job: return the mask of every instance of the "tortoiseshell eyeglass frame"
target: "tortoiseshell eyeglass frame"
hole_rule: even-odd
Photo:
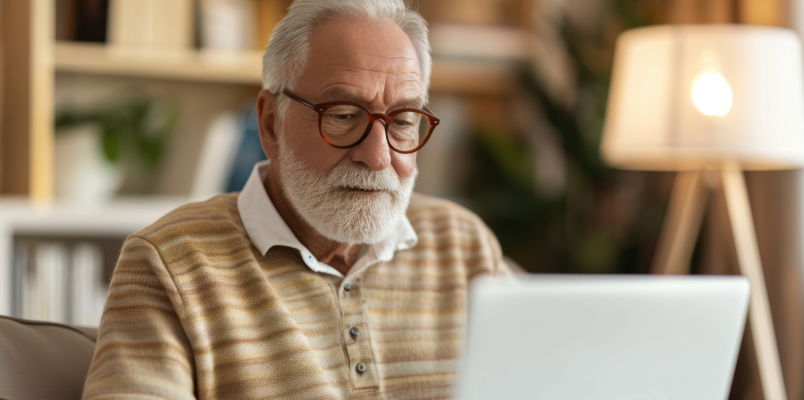
[[[423,147],[427,142],[436,126],[440,123],[440,119],[436,116],[425,105],[423,110],[414,108],[402,108],[391,111],[388,115],[381,113],[373,113],[359,103],[348,101],[336,101],[314,104],[304,99],[290,91],[286,89],[281,92],[296,102],[297,102],[317,112],[319,116],[319,121],[318,123],[320,136],[329,145],[339,149],[345,149],[357,146],[368,136],[376,120],[382,121],[385,131],[386,140],[390,148],[399,153],[404,154],[414,153]],[[369,116],[369,121],[365,131],[357,141],[349,145],[342,146],[331,143],[325,136],[322,123],[324,114],[328,108],[341,105],[345,105],[354,106],[363,109]],[[392,118],[403,112],[417,112],[429,119],[429,128],[427,134],[418,146],[411,150],[401,150],[394,147],[388,137],[388,131],[387,126],[391,122]]]

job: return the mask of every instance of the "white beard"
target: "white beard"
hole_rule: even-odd
[[[290,204],[301,218],[323,236],[338,243],[361,244],[374,244],[391,236],[404,216],[408,206],[418,172],[418,168],[410,178],[400,178],[391,167],[381,171],[372,171],[365,165],[352,163],[339,165],[329,171],[314,171],[307,169],[302,160],[295,155],[285,139],[283,132],[276,132],[279,139],[278,163],[280,181]],[[381,193],[369,196],[349,191],[344,188],[357,188],[365,190],[381,190]]]

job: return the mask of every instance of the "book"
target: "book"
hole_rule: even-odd
[[[109,7],[108,41],[118,49],[155,51],[166,50],[188,50],[194,47],[194,0],[111,0]]]
[[[56,0],[55,5],[55,39],[61,41],[72,41],[76,40],[76,15],[77,9],[76,0]]]
[[[72,0],[75,7],[75,21],[74,26],[75,40],[79,41],[94,42],[106,42],[107,38],[107,28],[109,5],[109,0]]]
[[[68,323],[67,295],[68,287],[67,272],[67,250],[65,244],[57,242],[40,242],[35,245],[33,267],[29,272],[28,284],[30,309],[28,315],[24,315],[23,318]]]
[[[14,256],[12,268],[12,285],[11,290],[13,315],[21,318],[31,314],[30,306],[29,273],[31,266],[31,246],[29,242],[24,240],[15,240],[14,247]]]
[[[222,193],[227,190],[236,154],[243,130],[242,110],[224,112],[216,117],[212,122],[207,132],[196,169],[191,196],[198,199],[206,198],[217,193]]]
[[[229,50],[247,50],[253,48],[256,35],[255,0],[200,0],[200,21],[201,47],[206,49]]]
[[[71,253],[71,268],[69,305],[70,303],[70,323],[78,325],[94,327],[99,326],[108,288],[104,281],[103,260],[102,249],[96,244],[88,242],[82,242],[75,245]]]
[[[243,108],[241,112],[242,124],[242,130],[240,139],[231,169],[231,173],[228,182],[227,192],[233,192],[242,190],[256,163],[267,159],[267,158],[262,148],[259,136],[258,119],[256,108],[252,105]]]
[[[109,4],[109,0],[55,0],[55,39],[61,41],[106,42]]]

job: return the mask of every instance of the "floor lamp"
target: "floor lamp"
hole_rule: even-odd
[[[743,170],[768,170],[804,167],[804,69],[798,36],[788,29],[742,25],[665,25],[625,31],[617,40],[611,88],[601,149],[602,156],[610,165],[626,169],[678,171],[653,267],[656,273],[686,273],[705,208],[706,190],[703,177],[707,174],[719,174],[725,195],[741,273],[751,281],[749,323],[754,339],[762,388],[765,400],[786,400],[786,393],[753,222],[743,174]]]

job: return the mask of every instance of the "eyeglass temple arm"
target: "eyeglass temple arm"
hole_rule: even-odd
[[[432,112],[432,111],[427,105],[423,105],[423,107],[422,109],[427,112],[434,116],[436,115]]]
[[[314,110],[315,110],[315,106],[309,102],[297,96],[285,88],[282,92],[282,93],[286,95],[292,99]]]

